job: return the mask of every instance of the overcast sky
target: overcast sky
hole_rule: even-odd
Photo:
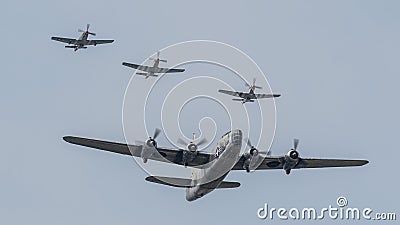
[[[13,1],[5,0],[0,8],[1,39],[0,96],[1,146],[0,169],[0,224],[41,224],[45,225],[106,224],[257,224],[272,223],[257,219],[256,211],[266,203],[273,207],[313,207],[320,208],[335,205],[336,197],[345,196],[353,207],[370,207],[376,211],[389,212],[398,210],[399,194],[398,161],[400,157],[398,132],[400,111],[399,102],[400,3],[396,1],[298,1],[272,1],[231,3],[233,1],[163,1],[158,3],[151,1],[136,2],[132,1]],[[284,155],[292,146],[292,138],[300,138],[299,154],[303,157],[366,159],[370,161],[368,165],[356,168],[295,170],[289,177],[282,171],[232,172],[226,180],[242,182],[241,188],[230,190],[217,190],[195,202],[186,202],[184,189],[172,188],[145,182],[146,174],[132,158],[71,145],[61,139],[67,134],[123,142],[122,108],[124,93],[133,71],[120,65],[122,61],[142,62],[153,53],[172,44],[193,39],[206,39],[224,42],[242,50],[254,60],[266,75],[272,90],[283,95],[276,101],[277,115],[277,127],[272,149],[274,155]],[[97,33],[96,38],[115,39],[113,44],[93,47],[75,52],[59,43],[49,40],[51,36],[79,37],[78,29],[83,27],[90,22],[92,31]],[[310,221],[287,221],[274,220],[273,223],[302,224]],[[158,145],[171,146],[164,137]],[[326,219],[321,223],[332,224],[337,222]],[[235,88],[244,88],[239,82]]]

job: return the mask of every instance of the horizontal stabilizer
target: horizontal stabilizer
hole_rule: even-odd
[[[145,178],[145,180],[151,182],[166,185],[168,186],[185,188],[193,187],[195,183],[194,181],[190,179],[180,178],[166,177],[154,176],[150,176]],[[232,188],[236,188],[240,186],[240,183],[236,182],[223,182],[225,181],[221,182],[217,188],[218,189]],[[207,184],[205,184],[204,187],[207,188]]]
[[[192,187],[192,181],[191,179],[179,178],[166,177],[154,176],[148,176],[150,177],[146,177],[145,180],[151,182],[165,185],[175,187],[181,187],[183,188]]]
[[[236,188],[240,186],[240,183],[238,182],[232,182],[224,181],[222,182],[221,182],[219,186],[216,188],[219,189],[232,188]]]

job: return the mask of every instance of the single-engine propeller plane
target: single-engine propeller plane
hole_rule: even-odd
[[[297,150],[298,143],[298,139],[294,139],[294,148],[289,151],[286,155],[280,156],[271,156],[269,152],[261,152],[251,144],[249,140],[247,142],[250,148],[248,151],[240,155],[240,151],[242,146],[242,131],[237,129],[224,134],[218,142],[216,146],[210,153],[198,152],[197,146],[201,141],[195,144],[194,140],[188,144],[186,149],[172,149],[159,147],[154,139],[161,131],[156,129],[156,133],[141,145],[130,145],[123,143],[119,143],[90,139],[79,137],[65,136],[63,139],[67,142],[74,144],[130,156],[141,157],[145,160],[152,160],[170,163],[191,167],[197,167],[192,169],[192,174],[190,179],[170,177],[150,176],[146,177],[145,180],[151,182],[175,187],[186,188],[186,201],[193,201],[207,194],[216,189],[237,188],[241,183],[224,181],[225,178],[231,170],[244,170],[248,172],[252,170],[260,170],[283,169],[287,175],[294,169],[310,168],[341,167],[362,166],[369,162],[365,160],[327,159],[317,159],[301,158]],[[212,181],[208,181],[210,177],[216,177]],[[226,171],[222,175],[220,171]],[[150,150],[149,154],[145,153]]]
[[[145,80],[146,79],[150,77],[156,77],[159,75],[156,73],[172,73],[183,72],[186,70],[185,69],[165,68],[160,68],[159,65],[160,62],[166,62],[168,61],[164,59],[160,59],[160,53],[158,50],[156,58],[151,58],[149,59],[154,61],[154,62],[153,66],[149,66],[141,65],[125,62],[122,63],[122,65],[139,70],[143,71],[145,72],[137,72],[136,74],[140,75],[145,76]]]
[[[86,30],[82,30],[80,29],[77,31],[82,32],[82,34],[79,39],[66,38],[62,37],[51,37],[51,39],[57,41],[69,44],[70,45],[65,46],[65,48],[73,48],[75,52],[79,49],[84,49],[88,48],[85,46],[90,45],[92,45],[97,46],[95,45],[102,44],[111,43],[115,40],[88,40],[89,35],[97,36],[96,35],[96,34],[92,32],[89,31],[90,24],[87,24]]]
[[[225,90],[217,90],[221,93],[222,93],[234,96],[239,97],[238,99],[231,99],[234,101],[239,101],[243,104],[247,102],[255,102],[253,101],[258,99],[265,98],[271,98],[280,97],[280,94],[257,94],[253,91],[256,89],[262,89],[262,87],[258,86],[257,87],[255,83],[256,81],[255,77],[252,84],[248,84],[246,81],[244,85],[248,87],[248,92],[241,92]]]

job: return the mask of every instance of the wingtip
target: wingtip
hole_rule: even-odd
[[[65,142],[71,143],[71,140],[74,138],[71,136],[64,136],[63,139]]]
[[[361,164],[362,162],[361,166],[368,164],[370,162],[367,160],[361,160]]]

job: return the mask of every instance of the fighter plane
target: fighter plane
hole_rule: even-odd
[[[239,101],[243,104],[247,102],[254,102],[254,100],[264,98],[269,98],[280,97],[280,94],[255,94],[254,90],[257,89],[262,89],[262,87],[256,86],[255,82],[256,80],[254,77],[252,85],[245,82],[245,86],[249,87],[248,88],[248,92],[237,92],[225,90],[217,90],[221,93],[222,93],[238,97],[241,97],[238,99],[231,99],[235,101]]]
[[[87,24],[86,30],[85,31],[80,29],[77,31],[82,32],[82,34],[79,39],[75,39],[59,37],[51,37],[51,39],[57,41],[69,44],[70,45],[65,46],[65,48],[73,48],[75,52],[79,49],[84,49],[88,48],[85,46],[89,45],[93,45],[95,46],[98,44],[102,44],[111,43],[115,40],[88,40],[88,36],[91,35],[96,36],[96,34],[89,31],[90,24]]]
[[[67,136],[63,137],[64,141],[74,144],[129,156],[141,157],[147,159],[168,163],[172,163],[184,166],[194,167],[190,179],[172,177],[150,176],[146,177],[145,180],[151,182],[174,187],[186,188],[186,201],[193,201],[200,198],[216,189],[220,189],[235,188],[240,186],[240,182],[235,182],[223,181],[231,170],[244,170],[248,172],[252,170],[261,170],[282,169],[289,175],[292,169],[335,167],[363,166],[369,162],[364,160],[324,159],[316,159],[300,158],[297,148],[299,141],[295,138],[294,146],[286,155],[280,156],[270,156],[270,152],[264,153],[260,151],[248,142],[250,149],[246,152],[240,155],[240,151],[242,146],[242,131],[238,129],[227,132],[221,137],[216,146],[210,153],[198,152],[197,145],[193,142],[189,143],[185,149],[174,149],[158,147],[154,138],[158,135],[159,131],[156,131],[154,136],[145,141],[143,145],[130,145],[123,143],[118,143],[79,137]],[[212,181],[208,181],[210,177],[216,177]],[[221,175],[221,171],[228,171]]]
[[[157,51],[157,57],[155,58],[149,58],[154,61],[154,63],[152,67],[147,66],[143,65],[139,65],[125,62],[122,63],[122,65],[132,68],[140,70],[145,72],[137,72],[136,74],[140,75],[145,76],[145,79],[149,78],[150,76],[155,77],[159,76],[156,74],[159,73],[172,73],[183,72],[186,70],[184,69],[164,68],[160,68],[159,65],[160,62],[167,62],[167,60],[159,58],[161,52]]]

